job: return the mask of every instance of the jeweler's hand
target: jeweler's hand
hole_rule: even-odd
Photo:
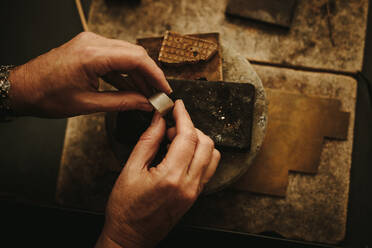
[[[18,67],[10,73],[9,79],[11,83],[10,97],[15,115],[30,115],[46,117],[65,117],[96,112],[123,111],[121,110],[137,109],[151,111],[152,108],[144,95],[151,87],[170,94],[171,89],[161,70],[142,47],[118,40],[108,39],[92,33],[84,32],[65,44]],[[97,92],[99,84],[98,78],[112,72],[121,73],[127,73],[135,84],[133,91]]]
[[[165,157],[162,162],[155,167],[149,167],[157,152],[166,130],[164,119],[155,114],[151,125],[141,137],[117,180],[109,199],[106,210],[106,219],[103,231],[95,247],[152,247],[164,237],[191,206],[214,173],[220,159],[220,154],[214,147],[213,141],[199,130],[195,128],[182,102],[177,100],[173,112],[176,127],[167,130],[167,136],[172,141]]]

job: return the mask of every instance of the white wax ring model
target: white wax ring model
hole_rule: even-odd
[[[156,94],[152,96],[148,99],[149,101],[155,109],[157,111],[163,116],[170,110],[173,108],[174,104],[174,102],[164,93],[156,93]]]

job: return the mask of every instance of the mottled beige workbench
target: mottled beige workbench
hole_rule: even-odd
[[[178,1],[166,0],[153,1],[143,0],[140,7],[130,7],[121,5],[111,6],[106,5],[104,0],[94,0],[90,14],[90,29],[104,36],[132,41],[139,37],[160,36],[165,30],[170,29],[183,33],[206,32],[220,32],[222,41],[250,60],[276,65],[283,64],[297,68],[330,71],[340,73],[354,73],[361,70],[362,64],[368,4],[368,0],[335,1],[335,8],[331,11],[335,46],[331,44],[324,12],[325,0],[310,1],[300,0],[295,14],[292,28],[288,31],[278,30],[272,27],[236,19],[225,19],[224,10],[227,1],[198,0],[194,1],[182,0]],[[342,240],[345,236],[353,135],[356,92],[356,80],[349,76],[260,65],[253,65],[265,87],[284,90],[305,95],[336,98],[342,102],[342,110],[351,113],[348,137],[346,141],[327,140],[324,144],[318,174],[314,176],[295,173],[290,174],[288,189],[286,198],[277,198],[250,194],[227,189],[215,194],[201,198],[184,219],[184,223],[252,233],[259,233],[263,231],[275,231],[288,238],[327,243],[336,243]],[[98,211],[102,211],[114,181],[120,169],[108,145],[104,124],[104,115],[99,114],[83,117],[77,117],[69,120],[67,129],[57,195],[59,202],[64,205]]]

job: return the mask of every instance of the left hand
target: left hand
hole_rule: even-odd
[[[66,117],[97,112],[120,111],[134,109],[151,111],[152,107],[145,96],[151,87],[170,94],[171,89],[162,71],[148,55],[143,47],[119,40],[110,39],[88,32],[84,32],[65,44],[22,65],[17,67],[10,73],[9,78],[11,82],[10,96],[11,102],[15,115],[28,115],[53,118]],[[131,91],[98,92],[99,77],[114,72],[127,73],[134,82],[134,86]]]

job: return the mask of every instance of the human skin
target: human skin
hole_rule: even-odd
[[[165,236],[183,215],[192,205],[214,173],[220,158],[220,154],[214,147],[213,141],[199,130],[195,128],[181,100],[177,100],[172,114],[177,126],[166,131],[164,119],[159,114],[155,114],[152,123],[139,140],[123,169],[110,196],[106,211],[106,221],[100,238],[96,247],[113,247],[117,246],[128,247],[153,247]],[[165,134],[171,142],[167,153],[161,163],[154,167],[149,167]]]
[[[65,44],[22,65],[15,68],[9,75],[9,80],[13,82],[10,92],[14,114],[19,115],[28,115],[52,118],[68,117],[83,114],[98,112],[121,111],[133,109],[138,109],[151,112],[152,107],[144,95],[151,87],[167,93],[171,93],[171,89],[162,71],[148,55],[144,48],[124,41],[108,39],[92,33],[85,32],[80,34]],[[99,78],[111,72],[127,73],[133,80],[137,87],[131,91],[98,92]]]
[[[177,99],[173,112],[175,126],[166,130],[165,120],[156,112],[151,124],[139,140],[122,170],[111,192],[105,214],[105,224],[95,247],[153,247],[165,236],[192,205],[214,173],[220,159],[220,154],[215,148],[212,140],[195,127],[182,101]],[[51,118],[59,118],[99,112],[122,111],[136,109],[146,111],[154,110],[146,98],[154,88],[168,94],[172,91],[161,70],[142,47],[122,41],[105,38],[92,33],[84,32],[65,44],[22,65],[15,68],[10,74],[11,88],[9,93],[14,114],[18,116],[35,116]],[[134,83],[128,87],[121,85],[120,89],[127,88],[131,91],[98,92],[99,78],[112,73],[128,75]],[[170,143],[167,153],[160,164],[149,167],[165,137]]]

